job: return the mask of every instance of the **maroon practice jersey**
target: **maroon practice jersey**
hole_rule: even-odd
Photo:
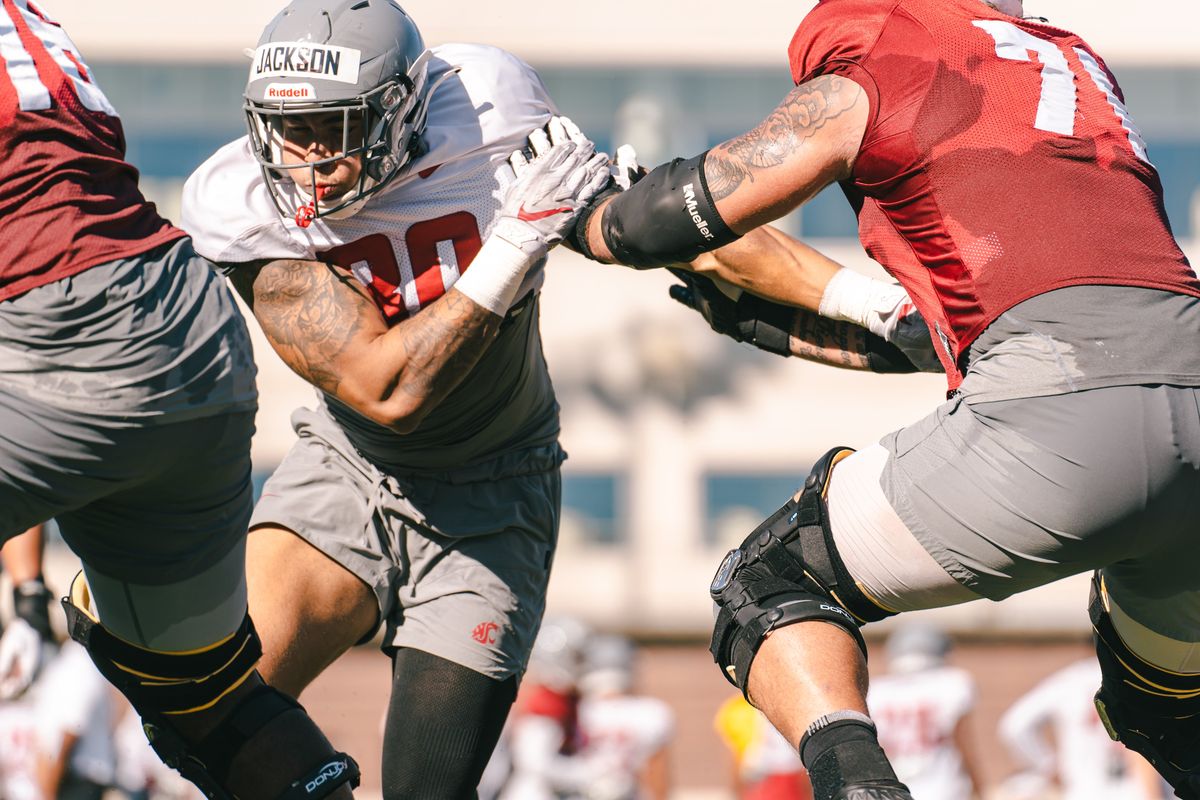
[[[159,216],[137,189],[137,171],[124,160],[125,137],[117,114],[98,87],[65,31],[29,0],[0,0],[0,301],[36,287],[80,272],[92,266],[142,253],[185,235]]]
[[[961,382],[961,356],[978,334],[1001,313],[1023,300],[1057,288],[1083,284],[1132,285],[1200,296],[1200,282],[1171,234],[1164,208],[1161,182],[1109,69],[1077,35],[1048,25],[1001,14],[978,0],[823,0],[800,24],[788,50],[793,78],[799,84],[823,74],[843,75],[862,86],[871,102],[868,124],[852,176],[841,185],[858,214],[861,240],[866,250],[902,283],[930,325],[953,389]]]

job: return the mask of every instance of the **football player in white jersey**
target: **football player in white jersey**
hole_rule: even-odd
[[[607,158],[561,119],[534,71],[509,53],[488,46],[455,44],[427,49],[414,22],[391,0],[294,0],[267,25],[254,56],[245,97],[250,134],[222,148],[193,174],[185,187],[183,216],[200,252],[224,267],[282,360],[319,390],[317,410],[298,409],[292,419],[299,439],[267,484],[252,521],[247,555],[250,603],[264,642],[263,671],[294,696],[345,650],[384,629],[383,648],[393,657],[393,689],[384,738],[383,797],[470,798],[503,725],[540,622],[557,533],[560,497],[558,410],[541,350],[537,301],[546,251],[562,237],[577,209],[609,181]],[[516,179],[508,156],[528,141],[535,157]],[[555,142],[531,133],[550,124]]]
[[[963,800],[984,796],[975,746],[970,731],[970,717],[976,702],[975,681],[967,671],[944,663],[950,644],[949,639],[937,629],[923,625],[913,624],[896,629],[888,639],[886,649],[888,673],[871,680],[866,702],[878,727],[879,740],[902,782],[921,800]]]
[[[1068,665],[1045,678],[1013,704],[1001,718],[998,728],[1000,738],[1023,769],[1059,786],[1063,800],[1158,800],[1163,796],[1156,773],[1141,756],[1109,738],[1092,701],[1095,690],[1101,679],[1100,666],[1093,658],[1086,658]]]

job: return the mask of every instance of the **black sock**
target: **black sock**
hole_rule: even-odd
[[[845,785],[871,782],[884,785],[901,786],[878,741],[874,725],[866,715],[850,711],[843,711],[821,717],[811,725],[800,742],[800,755],[810,775],[814,800],[831,800]]]

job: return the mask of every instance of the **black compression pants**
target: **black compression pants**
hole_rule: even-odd
[[[384,800],[469,800],[475,797],[477,785],[494,749],[516,694],[516,677],[498,681],[450,661],[410,648],[399,648],[393,656],[393,683],[383,745],[382,786]]]

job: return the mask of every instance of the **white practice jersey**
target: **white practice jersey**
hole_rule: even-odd
[[[1122,745],[1110,739],[1100,720],[1093,703],[1093,697],[1101,682],[1101,670],[1095,658],[1087,658],[1070,665],[1043,680],[1005,712],[998,727],[1001,737],[1015,757],[1028,769],[1048,775],[1057,771],[1065,800],[1131,800],[1144,796],[1128,769],[1128,753]],[[1047,735],[1052,735],[1057,751],[1057,755]]]
[[[428,80],[432,88],[422,150],[404,172],[368,200],[358,212],[344,219],[318,218],[306,229],[295,224],[291,212],[308,201],[290,182],[282,186],[291,211],[285,216],[278,211],[246,136],[227,145],[198,168],[183,187],[183,222],[200,254],[225,266],[273,258],[332,261],[350,271],[367,289],[390,324],[411,317],[445,294],[471,263],[494,224],[506,188],[515,179],[507,158],[526,144],[528,134],[546,123],[556,110],[535,71],[511,54],[485,45],[451,44],[433,48]],[[557,436],[557,408],[542,358],[535,313],[522,308],[514,313],[472,373],[411,434],[399,435],[374,424],[328,397],[329,410],[367,457],[397,469],[451,468],[533,444],[546,444]],[[518,301],[540,288],[544,275],[541,263],[529,271],[517,296]]]
[[[16,701],[0,703],[0,800],[41,800],[41,792],[38,786],[36,770],[38,754],[36,714],[31,704],[24,698]]]
[[[908,785],[914,797],[924,800],[964,800],[971,796],[971,786],[955,741],[954,732],[960,721],[975,705],[976,697],[974,681],[966,671],[952,667],[939,667],[908,673],[897,673],[872,678],[867,700],[870,713],[878,728],[879,740],[901,781]]]
[[[116,756],[112,741],[115,724],[116,692],[101,675],[84,648],[74,641],[66,641],[32,688],[33,705],[37,720],[38,745],[42,752],[57,757],[64,735],[78,737],[68,762],[68,770],[75,775],[100,785],[110,785],[114,778]]]
[[[634,696],[590,697],[581,702],[579,714],[579,725],[584,745],[580,755],[593,765],[598,781],[606,783],[606,791],[595,793],[611,800],[633,800],[641,796],[638,789],[639,777],[651,758],[669,744],[674,732],[674,715],[669,706],[657,698]]]

